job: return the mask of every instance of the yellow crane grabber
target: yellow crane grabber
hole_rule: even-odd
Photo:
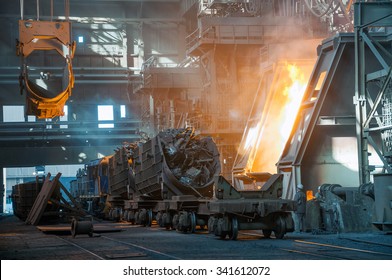
[[[17,41],[16,52],[18,56],[22,56],[22,69],[19,81],[22,94],[24,89],[26,92],[26,115],[34,115],[38,118],[52,118],[64,115],[64,106],[70,95],[74,84],[74,77],[72,67],[72,59],[74,54],[76,43],[71,41],[71,23],[67,21],[63,22],[51,21],[19,20],[19,40]],[[50,51],[55,50],[63,57],[65,62],[61,92],[55,92],[41,86],[32,79],[29,78],[28,67],[25,58],[29,56],[32,52],[37,50]]]

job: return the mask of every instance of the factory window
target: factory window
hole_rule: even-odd
[[[66,104],[64,107],[64,116],[60,116],[60,122],[64,121],[64,122],[68,121],[68,107]],[[67,129],[68,127],[68,125],[60,125],[60,128]]]
[[[30,122],[35,122],[36,120],[36,116],[32,116],[31,115],[27,116],[27,121]]]
[[[98,105],[98,121],[112,121],[114,120],[113,107],[112,105]],[[113,128],[115,124],[111,123],[99,123],[98,126],[100,128]]]
[[[6,122],[23,122],[25,121],[25,117],[24,106],[3,106],[3,121]]]
[[[46,127],[46,129],[51,129],[54,127],[50,124],[47,124]],[[53,119],[47,118],[46,117],[45,122],[49,123],[53,121],[51,120]]]
[[[78,43],[84,43],[84,37],[82,36],[78,36]]]
[[[120,117],[122,118],[126,118],[126,106],[124,105],[120,105]]]

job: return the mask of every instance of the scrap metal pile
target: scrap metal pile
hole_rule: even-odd
[[[26,224],[37,225],[43,222],[54,221],[58,221],[64,218],[68,219],[71,217],[81,217],[86,215],[86,213],[82,208],[82,207],[72,196],[59,180],[61,173],[58,173],[51,181],[51,175],[49,172],[45,178],[41,178],[37,177],[35,182],[29,182],[20,184],[13,186],[12,191],[13,210],[17,217],[26,222]]]
[[[183,185],[197,188],[204,187],[212,182],[214,174],[220,171],[219,156],[214,143],[210,137],[202,138],[194,135],[194,130],[190,128],[185,129],[175,129],[162,132],[159,135],[163,149],[167,165],[171,170],[173,174]]]
[[[156,137],[151,138],[132,146],[129,151],[130,162],[132,162],[131,167],[129,187],[130,191],[130,197],[141,196],[151,199],[169,199],[173,196],[184,195],[192,195],[196,197],[212,197],[212,187],[214,180],[214,176],[220,174],[220,167],[219,154],[216,145],[211,137],[205,137],[195,136],[194,132],[192,128],[186,128],[184,129],[171,129],[160,132]]]

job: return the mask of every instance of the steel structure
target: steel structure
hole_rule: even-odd
[[[301,183],[309,190],[317,191],[317,186],[327,182],[337,182],[346,186],[358,186],[356,149],[352,148],[356,146],[355,121],[355,112],[350,93],[354,91],[354,70],[352,66],[354,62],[354,39],[352,34],[342,34],[324,41],[318,49],[318,58],[311,75],[301,103],[300,109],[288,140],[280,158],[277,164],[278,172],[285,175],[285,189],[287,197],[293,197],[296,184]]]
[[[355,83],[355,95],[354,99],[356,110],[356,127],[358,143],[358,158],[360,183],[365,183],[370,182],[371,171],[375,170],[369,163],[368,157],[369,151],[369,144],[373,147],[381,160],[383,165],[383,173],[392,173],[391,164],[392,148],[391,135],[392,131],[391,120],[392,109],[391,105],[392,99],[391,79],[392,75],[392,56],[389,48],[391,33],[390,35],[388,27],[392,25],[392,2],[375,2],[369,3],[359,2],[354,4],[355,12],[355,74],[356,78]]]
[[[392,125],[391,121],[392,109],[392,58],[390,44],[391,40],[392,12],[392,2],[377,2],[367,3],[359,2],[354,4],[355,14],[354,24],[355,28],[355,92],[354,101],[356,109],[356,126],[358,150],[359,178],[361,183],[367,183],[374,180],[376,209],[376,218],[373,224],[381,230],[392,231],[392,213],[391,209],[392,187]],[[371,178],[372,172],[375,168],[369,162],[369,146],[373,147],[382,163],[382,169]]]

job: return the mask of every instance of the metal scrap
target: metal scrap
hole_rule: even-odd
[[[167,164],[172,171],[174,175],[182,184],[195,187],[202,186],[211,180],[216,168],[214,160],[213,161],[214,156],[209,148],[209,138],[202,138],[195,136],[193,128],[187,128],[185,129],[176,129],[168,130],[159,134]]]
[[[51,181],[50,178],[50,173],[49,173],[46,178],[42,188],[36,199],[28,216],[26,220],[27,225],[28,224],[37,225],[39,222],[45,210],[46,206],[52,195],[54,191],[59,179],[62,173],[58,173],[55,178]]]
[[[26,220],[25,219],[26,224],[36,225],[41,222],[43,217],[48,218],[60,219],[68,215],[77,216],[84,216],[86,213],[81,206],[72,196],[59,180],[61,173],[59,173],[50,181],[51,174],[48,173],[39,192],[36,196],[29,197],[32,193],[27,191],[19,194],[19,197],[13,194],[13,200],[17,202],[24,202],[19,205],[19,203],[16,204],[17,210],[17,214],[21,212],[17,209],[22,207],[23,211],[28,209],[28,214]],[[26,184],[20,184],[17,189],[15,186],[14,190],[18,189],[22,190],[25,185],[30,186],[31,182]],[[23,195],[34,200],[33,204],[29,204],[30,200],[27,200]],[[24,219],[24,215],[19,215],[18,218]]]

